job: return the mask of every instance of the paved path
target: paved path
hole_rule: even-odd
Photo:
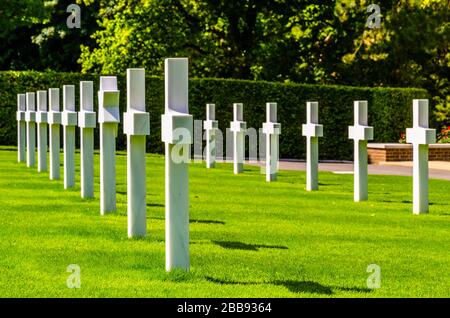
[[[388,162],[381,164],[373,164],[369,165],[369,174],[378,175],[389,175],[412,176],[412,162]],[[429,161],[429,177],[435,179],[441,179],[450,180],[450,162],[438,161]],[[331,163],[323,162],[319,164],[319,170],[326,171],[330,171],[336,173],[353,174],[353,163]],[[279,166],[279,170],[305,170],[306,166],[305,162],[293,161],[287,161],[281,160]]]

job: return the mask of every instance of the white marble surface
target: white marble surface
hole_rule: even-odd
[[[354,140],[354,201],[357,202],[368,200],[368,164],[367,145],[368,141],[373,139],[373,127],[368,126],[368,105],[367,101],[354,101],[354,125],[349,127],[349,138]]]
[[[80,172],[81,194],[82,198],[94,198],[94,129],[96,126],[96,115],[94,111],[93,82],[91,81],[80,81],[80,110],[78,114],[78,124],[80,131]]]
[[[150,126],[149,115],[145,110],[145,70],[142,68],[134,68],[132,69],[127,69],[127,111],[124,115],[124,131],[127,135],[127,205],[128,227],[128,237],[144,237],[146,234],[146,167],[146,136],[150,131]]]
[[[18,155],[18,163],[26,162],[26,123],[25,119],[26,105],[26,94],[17,94],[17,100],[18,106],[16,115],[17,123],[17,127]]]
[[[323,126],[319,124],[319,115],[318,102],[307,102],[307,123],[302,125],[302,135],[307,137],[306,166],[306,191],[314,191],[318,190],[318,176],[319,140],[318,138],[323,136]]]
[[[243,172],[244,168],[245,144],[246,122],[243,121],[243,103],[233,103],[233,121],[230,126],[230,130],[233,134],[233,162],[234,174],[239,174]]]
[[[170,58],[165,60],[165,113],[162,117],[162,139],[165,144],[165,184],[166,242],[166,271],[177,269],[189,270],[190,266],[189,253],[189,183],[188,162],[190,158],[189,147],[192,142],[193,122],[188,110],[188,58]]]
[[[48,140],[48,123],[47,113],[48,108],[47,101],[47,91],[43,90],[37,92],[37,106],[38,111],[36,114],[37,129],[38,137],[38,172],[47,172],[47,156],[48,146],[47,148]]]
[[[281,125],[277,121],[277,103],[266,103],[266,123],[263,124],[263,132],[266,137],[266,165],[265,169],[267,182],[275,181],[277,178],[278,165],[279,157],[279,135],[281,131]]]
[[[60,126],[61,122],[60,101],[60,97],[59,88],[51,88],[48,90],[49,110],[48,114],[49,132],[49,137],[50,159],[50,176],[49,176],[51,180],[58,180],[60,177]]]
[[[117,87],[117,78],[114,76],[102,76],[100,79],[100,89],[98,93],[99,105],[100,140],[100,211],[101,215],[116,211],[116,169],[115,165],[116,147],[116,138],[119,121],[120,123],[119,108],[119,91]]]
[[[206,119],[203,124],[204,124],[204,128],[206,133],[206,146],[205,153],[206,169],[215,168],[216,156],[216,132],[218,128],[218,123],[215,119],[215,104],[206,104]]]
[[[27,167],[35,167],[36,153],[35,155],[36,149],[36,98],[34,92],[26,92],[26,111],[25,115],[26,125],[27,143],[26,147],[27,153],[26,151],[27,157]]]
[[[428,152],[429,144],[436,143],[436,131],[429,128],[428,119],[429,121],[429,108],[427,99],[413,99],[413,128],[408,128],[406,131],[406,136],[407,142],[413,144],[413,214],[419,214],[428,213],[429,209],[428,188],[428,172],[429,168],[428,161]]]
[[[63,134],[63,148],[64,156],[63,154],[64,172],[64,189],[74,188],[75,184],[75,127],[77,124],[77,114],[75,111],[75,85],[63,85],[63,111],[61,115],[62,116]]]

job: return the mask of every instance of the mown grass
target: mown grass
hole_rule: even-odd
[[[369,202],[353,203],[352,176],[320,172],[320,191],[311,194],[305,191],[305,173],[297,171],[280,171],[278,182],[266,183],[258,167],[246,167],[244,174],[234,177],[231,164],[219,164],[216,169],[206,170],[203,164],[192,164],[190,168],[190,231],[191,269],[189,273],[178,271],[166,274],[164,267],[164,158],[158,155],[147,155],[147,218],[148,236],[143,239],[128,239],[126,227],[126,153],[117,154],[117,212],[103,217],[99,215],[99,159],[95,157],[96,199],[86,200],[80,199],[79,178],[74,190],[64,190],[62,181],[50,181],[47,174],[17,163],[15,148],[0,149],[0,297],[446,297],[450,296],[450,204],[449,181],[430,180],[430,211],[429,215],[413,216],[411,202],[412,181],[410,177],[387,176],[369,176]],[[367,289],[367,266],[374,263],[381,267],[381,289]],[[81,289],[69,289],[66,284],[69,274],[66,269],[70,263],[81,267]]]

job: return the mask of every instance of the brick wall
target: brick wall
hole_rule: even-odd
[[[398,144],[368,144],[368,157],[369,163],[375,163],[390,161],[413,161],[413,150],[412,145]],[[450,161],[450,144],[434,144],[429,146],[429,161]]]

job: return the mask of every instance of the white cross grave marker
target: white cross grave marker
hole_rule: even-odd
[[[50,158],[50,174],[49,176],[51,180],[56,180],[60,178],[60,130],[61,118],[60,105],[59,88],[51,88],[48,90],[49,102],[48,122],[49,126],[49,136]]]
[[[214,168],[216,159],[216,131],[218,128],[218,122],[215,118],[215,104],[206,104],[206,119],[204,122],[204,128],[206,132],[206,168]]]
[[[354,201],[357,202],[368,200],[368,166],[367,141],[373,139],[373,127],[368,126],[368,105],[367,101],[354,101],[354,126],[349,126],[349,139],[354,139]]]
[[[17,139],[18,141],[18,162],[26,162],[26,123],[25,119],[26,109],[26,94],[17,94],[17,100],[18,106],[16,115],[18,131]]]
[[[302,125],[302,134],[307,137],[307,148],[306,171],[306,191],[313,191],[318,190],[318,171],[319,143],[318,139],[323,136],[323,126],[319,124],[319,119],[318,102],[307,102],[307,123]]]
[[[82,198],[94,198],[94,129],[96,126],[96,113],[94,112],[93,81],[80,81],[80,110],[78,113],[78,125],[80,129],[80,152],[81,194]]]
[[[102,76],[100,79],[100,89],[98,93],[99,107],[99,116],[98,120],[100,124],[100,211],[102,216],[108,212],[112,212],[116,210],[116,175],[115,162],[116,140],[118,125],[120,121],[119,106],[119,91],[117,88],[117,78],[114,76]]]
[[[281,131],[281,125],[277,121],[277,103],[266,103],[266,116],[267,118],[265,123],[263,123],[263,132],[266,136],[266,181],[268,182],[276,180],[277,176],[278,165],[279,149],[279,135]]]
[[[128,237],[142,237],[146,235],[146,137],[150,132],[150,120],[149,113],[145,111],[145,69],[141,68],[132,68],[127,70],[127,112],[124,113],[124,132],[127,136],[127,193],[128,233]]]
[[[243,172],[243,168],[245,152],[245,140],[246,122],[243,121],[243,103],[234,103],[233,106],[233,117],[234,119],[231,123],[230,127],[230,131],[233,132],[233,148],[234,174],[238,174]]]
[[[64,154],[63,158],[64,166],[64,189],[72,188],[75,184],[75,127],[77,124],[77,114],[75,110],[75,85],[63,85],[63,110],[62,114],[63,136],[63,144]]]
[[[35,92],[26,92],[26,111],[25,115],[27,134],[27,167],[33,167],[35,164],[35,159],[36,137],[36,123],[35,125],[36,117]]]
[[[166,162],[165,175],[166,246],[166,270],[170,271],[176,268],[189,270],[189,187],[188,165],[190,158],[190,148],[192,143],[193,125],[193,117],[189,115],[188,104],[188,58],[167,58],[165,62],[165,112],[162,116],[162,140],[165,144],[165,158]]]
[[[37,91],[37,110],[36,116],[38,139],[37,137],[38,145],[38,172],[43,172],[47,171],[47,144],[48,140],[47,127],[48,117],[47,94],[47,90]]]
[[[408,128],[406,131],[406,141],[413,144],[413,213],[418,214],[427,213],[429,208],[428,197],[428,145],[436,142],[436,133],[435,129],[429,129],[428,118],[428,99],[413,99],[413,128]]]

